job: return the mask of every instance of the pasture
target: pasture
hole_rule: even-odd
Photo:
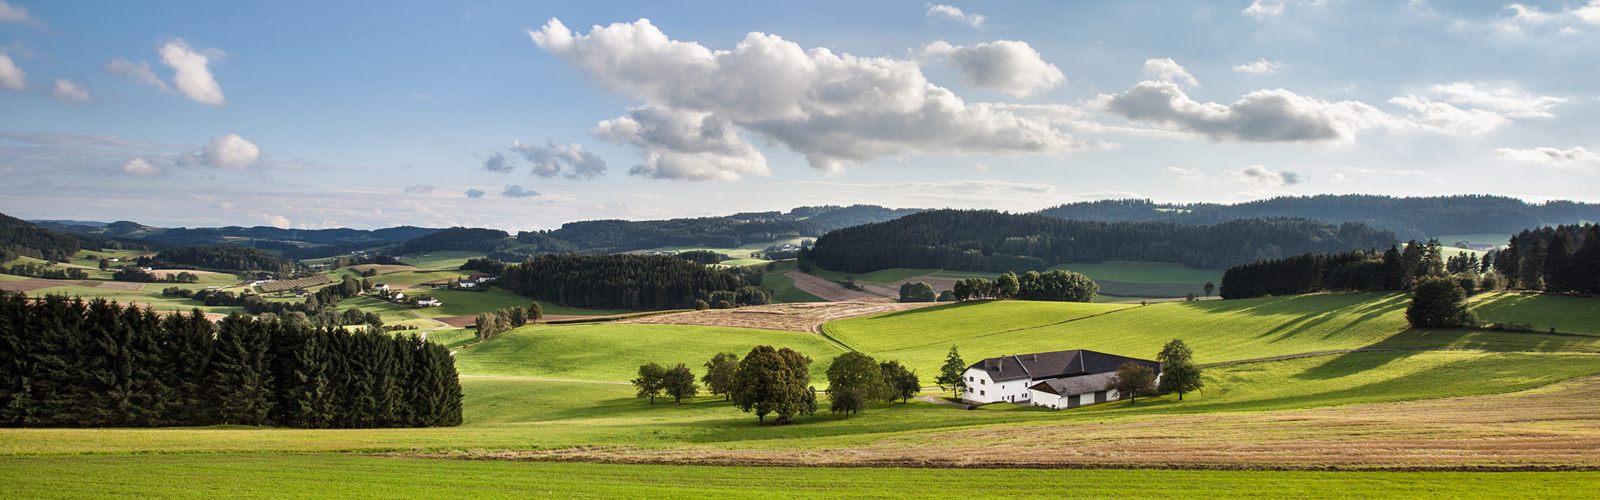
[[[465,351],[456,357],[460,372],[582,380],[623,381],[631,379],[641,364],[656,362],[668,367],[680,363],[699,369],[711,356],[719,352],[732,352],[742,356],[756,345],[767,344],[790,347],[813,358],[813,380],[821,379],[830,360],[844,350],[815,334],[748,329],[671,325],[635,324],[590,324],[551,326],[538,325],[519,328]]]
[[[1141,298],[1159,298],[1182,297],[1191,292],[1199,296],[1204,296],[1204,283],[1209,282],[1220,285],[1223,270],[1189,268],[1177,263],[1160,262],[1107,261],[1098,263],[1071,263],[1054,266],[1050,269],[1069,270],[1083,274],[1096,281],[1101,287],[1100,293],[1113,296],[1114,301],[1137,300]],[[892,289],[907,281],[926,281],[939,290],[948,289],[955,280],[973,277],[992,279],[1000,273],[994,273],[933,269],[892,268],[865,273],[846,273],[821,269],[813,270],[810,274],[839,283],[853,276],[858,282],[887,285]]]
[[[399,258],[402,263],[424,270],[456,270],[469,259],[485,257],[485,253],[465,251],[437,251],[411,256],[406,256]]]
[[[1563,296],[1508,292],[1491,292],[1474,297],[1471,301],[1471,308],[1481,322],[1526,325],[1537,331],[1545,332],[1553,329],[1558,332],[1600,335],[1600,300],[1590,297]]]

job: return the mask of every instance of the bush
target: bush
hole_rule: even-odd
[[[698,299],[694,301],[693,308],[696,310],[706,310],[710,308],[710,305],[704,300],[700,300]]]
[[[1455,279],[1443,277],[1423,277],[1416,281],[1412,302],[1405,313],[1411,326],[1419,328],[1453,328],[1474,324],[1475,320],[1465,304],[1466,292]]]
[[[932,302],[938,299],[932,286],[920,281],[918,282],[911,282],[902,284],[899,291],[899,302]]]

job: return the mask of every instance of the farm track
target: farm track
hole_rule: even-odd
[[[701,446],[665,450],[618,446],[588,447],[533,451],[468,451],[422,454],[439,458],[557,461],[636,464],[955,468],[1139,468],[1217,470],[1335,470],[1504,471],[1600,470],[1600,415],[1593,411],[1593,401],[1600,399],[1600,376],[1592,376],[1509,394],[1273,411],[1152,415],[1106,421],[1075,419],[1059,422],[909,433],[856,447],[812,450],[729,449]]]

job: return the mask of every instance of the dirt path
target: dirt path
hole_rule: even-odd
[[[895,298],[885,295],[862,291],[848,289],[837,283],[799,271],[790,271],[784,274],[794,281],[794,286],[802,291],[823,299],[836,302],[894,302]]]

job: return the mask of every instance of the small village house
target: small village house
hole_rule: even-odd
[[[1161,367],[1159,362],[1086,350],[1066,350],[1061,351],[1003,356],[985,359],[970,366],[964,373],[965,388],[963,399],[971,404],[1006,402],[1058,409],[1071,408],[1122,399],[1125,395],[1106,388],[1118,367],[1130,361],[1150,367],[1160,379]]]

